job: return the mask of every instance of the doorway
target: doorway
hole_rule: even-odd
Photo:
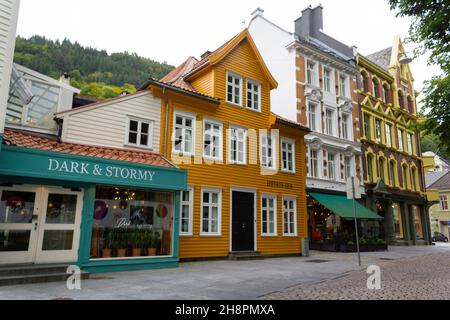
[[[31,264],[77,262],[80,231],[83,192],[57,187],[31,186],[15,186],[11,187],[0,187],[0,264]]]
[[[232,252],[247,251],[255,251],[255,193],[251,192],[236,191],[232,191]]]

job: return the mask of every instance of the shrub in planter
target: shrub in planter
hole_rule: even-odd
[[[377,238],[376,245],[376,250],[379,251],[384,251],[388,250],[388,247],[386,243],[383,239],[379,238],[378,240]]]
[[[354,242],[352,241],[348,241],[344,244],[341,244],[339,249],[340,249],[341,252],[356,252],[356,246]]]
[[[112,257],[112,253],[114,238],[114,234],[111,228],[106,231],[106,229],[103,234],[104,242],[104,246],[102,250],[102,258],[110,258]]]
[[[137,228],[136,227],[133,231],[132,236],[132,246],[133,244],[132,251],[132,255],[133,257],[137,257],[141,256],[142,240],[142,235],[141,235],[143,231]]]
[[[119,257],[126,257],[127,253],[128,241],[128,235],[126,231],[127,230],[121,230],[117,232],[115,232],[116,250],[116,256]]]

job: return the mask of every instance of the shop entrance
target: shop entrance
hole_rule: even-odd
[[[254,251],[255,249],[255,208],[255,194],[252,192],[248,192],[232,191],[232,252],[243,251]]]
[[[79,242],[83,191],[55,187],[33,186],[12,186],[10,187],[0,187],[0,264],[55,263],[76,262]]]

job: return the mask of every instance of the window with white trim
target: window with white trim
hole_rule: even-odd
[[[282,170],[288,172],[294,173],[295,171],[295,142],[291,140],[286,139],[282,139],[281,143],[282,157]]]
[[[264,236],[277,236],[276,217],[276,204],[277,198],[276,196],[262,195],[261,198],[261,229],[262,227],[261,234]]]
[[[247,145],[246,141],[247,139],[247,130],[242,128],[230,126],[229,131],[229,162],[233,164],[246,164],[247,160],[247,151],[246,153]]]
[[[342,114],[342,138],[345,139],[349,139],[351,138],[350,134],[351,130],[350,123],[350,115],[348,114]]]
[[[382,141],[382,123],[380,119],[375,119],[375,139],[377,143],[381,143]]]
[[[216,159],[222,159],[222,140],[223,142],[222,134],[222,124],[206,120],[205,119],[204,124],[204,141],[203,156],[207,158]]]
[[[351,157],[344,156],[344,176],[345,180],[346,180],[352,176],[352,172]]]
[[[195,133],[195,116],[175,112],[174,117],[174,123],[173,146],[173,152],[183,153],[188,154],[193,154],[194,149]]]
[[[309,163],[310,161],[309,171],[309,175],[312,177],[318,177],[318,151],[316,150],[311,149],[310,152]]]
[[[126,144],[139,147],[144,147],[151,148],[152,146],[153,134],[153,121],[143,120],[135,118],[129,117],[128,128],[128,135],[127,139]]]
[[[276,163],[275,154],[276,156],[275,149],[275,141],[273,136],[272,133],[269,133],[265,132],[260,134],[260,152],[261,164],[262,168],[275,169],[275,161]]]
[[[316,63],[312,62],[313,61],[308,61],[307,64],[307,83],[311,85],[316,85]]]
[[[347,87],[346,83],[347,81],[347,77],[343,75],[340,75],[339,78],[339,88],[340,96],[343,97],[347,97]]]
[[[181,191],[181,199],[180,222],[180,235],[192,235],[193,221],[193,196],[194,192],[192,187],[190,187],[185,191]]]
[[[242,105],[242,81],[243,81],[242,77],[228,72],[227,75],[227,102],[229,102],[238,105]]]
[[[261,86],[258,82],[251,80],[247,80],[247,108],[257,111],[261,111]]]
[[[334,111],[331,109],[327,108],[325,114],[325,133],[329,135],[334,135]]]
[[[216,189],[202,189],[201,216],[201,235],[220,235],[221,211],[221,191]]]
[[[407,133],[407,139],[408,151],[411,155],[412,154],[414,153],[413,146],[413,137],[411,133]]]
[[[449,209],[448,196],[446,195],[440,195],[439,198],[440,206],[440,210],[443,211],[448,211]]]
[[[328,176],[329,180],[336,180],[336,155],[334,154],[328,153],[328,162],[327,160],[328,166]]]
[[[297,235],[296,218],[296,200],[295,198],[287,197],[283,197],[283,235],[286,236],[295,236]]]
[[[309,128],[313,131],[318,131],[318,123],[317,125],[318,117],[318,105],[314,103],[310,102],[308,104],[308,112]]]
[[[386,140],[386,144],[388,147],[392,147],[392,126],[390,124],[386,123],[385,126]]]
[[[399,149],[400,151],[404,151],[403,140],[403,130],[399,129],[398,130],[398,141]]]
[[[333,92],[332,91],[332,70],[326,67],[324,67],[324,90],[329,93]]]

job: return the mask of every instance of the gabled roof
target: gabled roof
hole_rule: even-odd
[[[136,163],[169,168],[175,168],[174,165],[157,153],[140,151],[125,150],[116,148],[92,146],[86,145],[60,142],[57,137],[28,132],[19,130],[5,129],[4,135],[3,144],[8,145],[39,150],[86,156]]]
[[[161,79],[161,81],[170,84],[183,88],[190,90],[195,91],[195,90],[191,84],[183,80],[183,75],[187,73],[192,70],[199,61],[194,57],[190,56],[188,59]]]
[[[277,88],[278,84],[270,72],[262,57],[257,48],[247,28],[238,34],[214,51],[205,55],[199,62],[194,65],[192,70],[186,73],[183,78],[187,80],[199,71],[205,67],[209,66],[213,66],[221,61],[234,49],[239,45],[242,41],[247,40],[255,54],[260,65],[270,84],[271,89]]]
[[[427,172],[426,175],[426,180],[427,188],[445,190],[450,190],[450,171],[442,171],[438,172]],[[427,183],[433,179],[434,181],[429,184]]]
[[[393,48],[389,46],[389,48],[384,49],[366,56],[366,58],[373,62],[374,63],[378,66],[387,71],[389,67],[391,62],[392,52]]]

